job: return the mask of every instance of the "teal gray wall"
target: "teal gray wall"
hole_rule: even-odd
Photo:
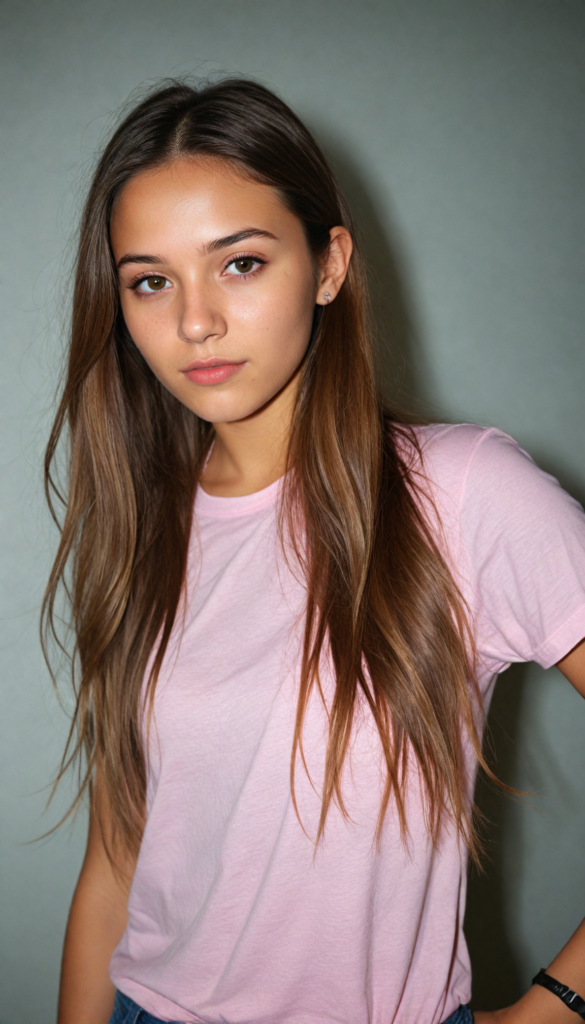
[[[279,92],[311,125],[337,168],[355,208],[370,266],[382,336],[390,338],[383,365],[389,388],[423,405],[433,415],[497,425],[512,434],[581,501],[585,493],[584,192],[585,7],[582,0],[258,0],[238,4],[224,0],[39,0],[8,4],[1,3],[1,220],[0,453],[2,486],[0,499],[1,871],[0,1024],[49,1024],[54,1018],[59,956],[67,910],[82,856],[84,819],[37,845],[28,842],[56,822],[68,802],[64,791],[44,816],[45,787],[56,767],[67,728],[40,655],[37,626],[40,599],[56,540],[41,494],[41,463],[62,347],[70,241],[84,183],[112,115],[135,87],[167,75],[216,70],[252,74]],[[537,968],[549,961],[585,913],[585,706],[557,672],[522,666],[504,674],[498,684],[491,719],[503,777],[536,795],[523,802],[482,794],[492,824],[487,875],[472,882],[468,921],[478,1000],[487,1008],[516,998]]]

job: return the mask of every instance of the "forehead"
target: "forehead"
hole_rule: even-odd
[[[130,180],[121,192],[113,211],[111,221],[112,245],[125,244],[128,235],[182,234],[187,229],[192,240],[194,232],[201,241],[233,232],[244,226],[252,225],[269,230],[279,236],[294,229],[302,231],[300,222],[285,206],[276,189],[251,179],[237,167],[213,157],[199,156],[178,159],[160,167],[142,172]]]

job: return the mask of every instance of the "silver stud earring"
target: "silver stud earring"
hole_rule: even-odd
[[[330,293],[326,292],[323,297],[326,304],[327,304],[331,301],[331,297]]]

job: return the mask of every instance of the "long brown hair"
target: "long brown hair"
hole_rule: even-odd
[[[271,186],[300,220],[316,264],[327,250],[330,227],[343,224],[356,238],[350,211],[318,144],[294,113],[269,90],[250,80],[230,79],[198,88],[176,81],[155,91],[130,112],[106,146],[91,184],[80,228],[68,369],[46,456],[46,494],[55,516],[55,495],[66,505],[60,543],[45,596],[42,619],[45,650],[51,636],[58,639],[56,601],[62,583],[70,601],[75,647],[72,660],[76,706],[59,778],[76,759],[82,766],[78,803],[100,767],[115,839],[136,852],[144,825],[146,758],[142,727],[141,690],[149,656],[154,654],[147,690],[152,696],[183,593],[194,493],[214,431],[161,386],[132,342],[120,311],[117,278],[109,241],[109,220],[118,195],[133,175],[179,157],[205,154],[227,160],[257,181]],[[337,300],[318,314],[304,365],[289,445],[287,482],[279,512],[281,528],[289,530],[306,580],[307,612],[291,773],[293,796],[295,762],[302,749],[303,718],[323,654],[328,650],[337,676],[330,713],[319,840],[332,799],[345,811],[341,783],[357,699],[366,699],[379,732],[387,776],[378,824],[378,836],[392,795],[404,831],[407,827],[404,798],[409,749],[418,761],[430,836],[436,842],[447,813],[472,851],[476,850],[463,738],[466,733],[481,761],[471,635],[462,600],[421,504],[420,454],[413,429],[387,409],[376,391],[364,269],[357,248]],[[68,441],[68,485],[65,497],[59,492],[52,469],[62,434]],[[304,525],[303,542],[296,536],[300,508]]]

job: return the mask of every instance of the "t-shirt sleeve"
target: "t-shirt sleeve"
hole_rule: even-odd
[[[495,671],[501,671],[512,662],[535,661],[545,669],[556,663],[585,637],[585,513],[579,503],[563,490],[555,478],[541,470],[510,436],[491,428],[478,435],[469,459],[462,487],[460,517],[463,545],[467,555],[478,655]]]

